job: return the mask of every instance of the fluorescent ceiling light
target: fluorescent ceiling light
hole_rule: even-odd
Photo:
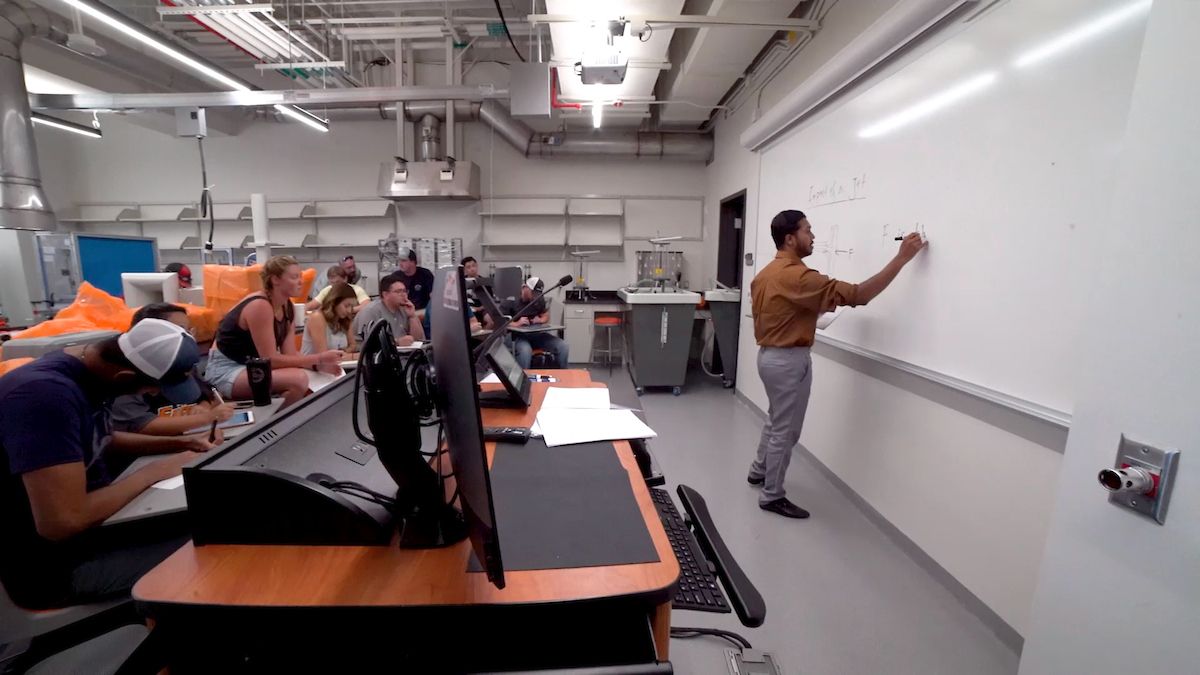
[[[252,87],[200,61],[191,55],[172,46],[140,26],[114,12],[110,12],[79,0],[62,0],[68,5],[133,39],[186,66],[212,81],[236,91],[253,91]],[[329,127],[327,122],[298,107],[281,105],[274,105],[275,109],[286,115],[322,132],[327,132]]]
[[[1114,29],[1123,23],[1147,12],[1152,4],[1151,0],[1139,0],[1109,12],[1069,30],[1040,46],[1030,50],[1019,56],[1013,63],[1014,67],[1023,68],[1033,65]]]
[[[998,74],[994,72],[987,72],[971,78],[862,129],[857,135],[861,138],[873,138],[893,131],[919,119],[926,117],[992,85],[998,80]]]
[[[236,80],[211,67],[204,64],[184,52],[173,47],[160,39],[117,17],[104,12],[90,4],[74,0],[62,0],[68,5],[133,39],[200,73],[211,80],[238,91],[248,91],[252,88]]]
[[[329,128],[328,122],[301,108],[297,107],[290,107],[277,104],[273,107],[280,113],[304,124],[316,130],[323,132],[328,132]]]
[[[98,139],[102,137],[101,131],[97,129],[65,120],[42,114],[34,111],[31,116],[33,123],[89,137]]]
[[[597,98],[592,105],[592,118],[593,128],[600,128],[602,121],[603,102]]]

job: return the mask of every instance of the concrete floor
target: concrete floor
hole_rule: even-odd
[[[757,648],[775,654],[785,673],[811,675],[1005,675],[1017,672],[1019,656],[1008,648],[937,580],[916,563],[799,453],[789,466],[788,496],[813,514],[807,521],[793,521],[758,509],[755,491],[744,480],[762,428],[756,413],[699,370],[692,371],[682,396],[673,397],[668,389],[646,393],[641,400],[649,422],[659,435],[651,446],[672,490],[682,482],[702,493],[726,543],[767,602],[766,624],[754,630],[740,625],[735,615],[675,612],[672,625],[721,628],[741,633]],[[723,660],[724,640],[707,638],[671,641],[671,660],[677,673],[704,675],[728,673]],[[599,382],[609,379],[607,369],[595,368],[591,376]],[[613,377],[629,376],[614,368]]]

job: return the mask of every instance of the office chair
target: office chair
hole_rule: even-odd
[[[88,663],[87,672],[116,672],[101,666],[115,662],[118,667],[148,633],[134,611],[132,599],[127,598],[50,610],[28,610],[17,605],[0,584],[0,673],[33,671],[40,672],[73,672],[68,668],[59,667],[69,663]],[[141,631],[135,642],[136,631],[122,630],[131,627]]]

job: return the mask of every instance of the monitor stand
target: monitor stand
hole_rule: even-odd
[[[523,409],[528,408],[528,403],[521,399],[512,395],[507,389],[501,389],[499,390],[481,391],[478,395],[480,407],[487,408]]]

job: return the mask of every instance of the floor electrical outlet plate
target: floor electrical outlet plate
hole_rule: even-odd
[[[738,650],[734,649],[725,649],[725,655],[730,675],[781,675],[781,671],[774,657],[770,653],[751,649]]]

